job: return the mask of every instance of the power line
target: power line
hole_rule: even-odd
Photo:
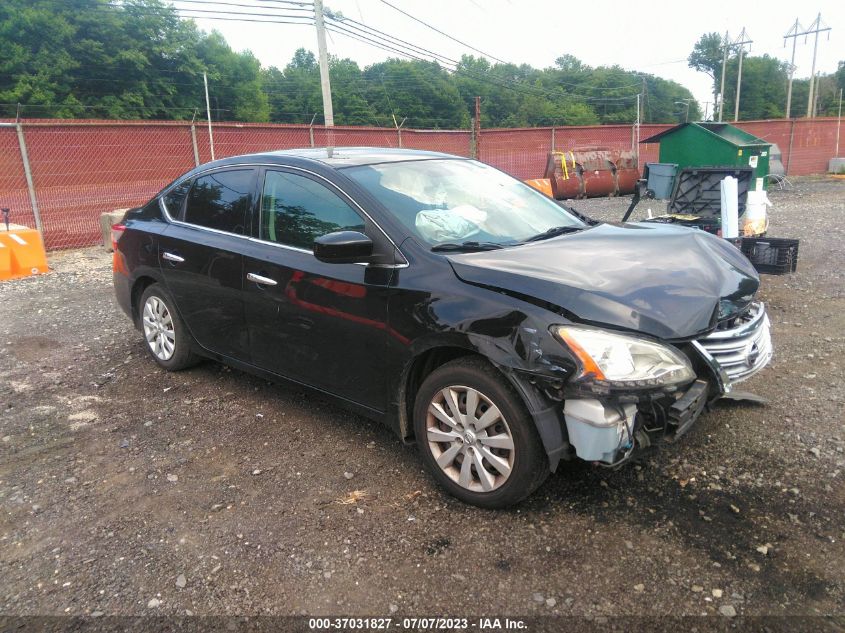
[[[293,0],[257,0],[260,2],[266,4],[296,5],[299,6],[308,6],[313,7],[314,3],[313,2],[309,2]]]
[[[395,45],[409,48],[418,54],[425,54],[436,58],[444,63],[458,67],[462,62],[419,46],[358,21],[344,17],[341,19],[331,16],[326,16],[336,23],[340,23],[354,30],[360,34],[391,39]],[[612,86],[599,86],[593,87],[559,80],[554,83],[585,89],[596,90],[616,90],[629,89],[638,86],[638,83],[623,84]]]
[[[268,17],[290,19],[299,19],[310,20],[312,15],[304,15],[292,14],[294,15],[275,13],[258,13],[239,11],[218,10],[191,8],[181,8],[173,6],[173,9],[179,12],[189,11],[194,13],[211,14],[225,16],[241,16]],[[175,2],[183,2],[188,0],[172,0]]]
[[[509,62],[507,62],[472,46],[452,36],[429,24],[416,17],[385,0],[379,0],[384,4],[432,30],[480,54],[495,60],[505,65],[509,65]]]
[[[364,24],[348,18],[344,18],[340,20],[331,16],[327,16],[332,22],[340,24],[365,34],[379,36],[390,39],[399,44],[419,51],[423,54],[442,59],[451,64],[458,65],[459,61],[434,52],[406,41]]]
[[[226,21],[277,24],[291,24],[308,25],[313,23],[311,16],[301,15],[285,15],[273,13],[257,13],[226,11],[222,10],[216,11],[208,11],[201,9],[183,9],[172,6],[166,7],[174,12],[177,17],[196,19],[202,19]],[[151,17],[167,17],[167,12],[144,9],[139,11],[136,7],[128,8],[122,5],[110,4],[93,7],[93,10],[105,11],[107,12],[113,9],[130,11],[135,15]],[[251,19],[252,17],[284,18],[286,19]],[[202,15],[192,15],[201,11]],[[251,16],[249,17],[233,17],[235,16]]]
[[[108,105],[64,104],[35,104],[13,103],[0,103],[0,106],[21,106],[22,108],[61,109],[65,108],[70,109],[109,109],[114,106]],[[134,110],[147,109],[156,109],[160,106],[140,106],[133,104],[121,104],[121,108]],[[197,107],[187,107],[165,106],[169,110],[185,110],[192,111],[197,109]],[[221,108],[220,111],[229,111],[231,110]]]
[[[613,97],[600,97],[580,94],[557,92],[534,86],[529,86],[505,79],[496,77],[480,75],[459,67],[442,62],[445,70],[474,79],[480,82],[511,90],[529,96],[548,96],[557,99],[581,99],[585,101],[633,100],[637,95],[629,95]],[[389,43],[377,41],[365,35],[345,29],[341,30],[340,26],[333,24],[328,30],[355,40],[417,60],[431,63],[431,60],[421,57],[413,51],[409,51],[398,45],[393,46]]]
[[[172,4],[177,3],[196,4],[206,6],[216,6],[216,5],[256,9],[262,9],[262,5],[237,3],[220,0],[166,0]],[[305,7],[283,6],[278,7],[270,6],[266,8],[271,10],[309,12],[313,13],[313,5],[309,4]],[[290,3],[293,4],[304,4],[302,3]],[[200,9],[192,9],[198,11]]]
[[[579,94],[555,92],[536,86],[528,86],[503,78],[489,78],[457,67],[458,61],[410,43],[356,21],[352,21],[377,33],[383,37],[388,38],[396,42],[377,41],[361,28],[352,25],[337,24],[338,20],[334,18],[332,27],[340,30],[326,29],[332,32],[358,40],[387,51],[399,54],[420,61],[431,61],[420,56],[424,54],[431,55],[449,71],[465,75],[474,79],[528,95],[545,95],[556,98],[580,98],[593,101],[606,101],[609,97],[605,98]],[[183,15],[182,17],[197,19],[214,19],[226,21],[236,21],[296,24],[313,24],[308,16],[283,16],[279,14],[271,14],[235,11],[170,8],[182,14],[188,11],[210,13],[215,15]],[[266,19],[256,20],[232,16],[269,17],[286,17],[304,21],[292,22]],[[590,90],[621,90],[632,86],[598,87],[578,86]],[[635,95],[617,97],[621,100],[633,99]],[[212,0],[191,0],[197,2],[212,2]],[[106,5],[115,8],[121,8],[120,5]],[[284,0],[271,0],[278,3]],[[159,11],[151,15],[160,15]],[[187,0],[173,0],[178,2]]]

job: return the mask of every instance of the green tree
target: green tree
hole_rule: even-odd
[[[741,120],[748,120],[774,118],[782,118],[785,114],[786,88],[788,80],[787,64],[768,55],[761,56],[747,56],[743,60],[739,115]],[[736,80],[738,69],[738,58],[729,59],[726,75],[725,104],[725,117],[728,117],[729,108],[734,107],[736,96]],[[793,89],[793,104],[797,95]]]
[[[340,125],[364,125],[377,126],[392,125],[392,121],[388,121],[383,117],[379,117],[367,99],[367,83],[361,70],[357,63],[349,59],[330,58],[329,62],[335,122]]]
[[[503,125],[506,118],[518,109],[521,102],[521,94],[514,90],[506,89],[506,74],[508,70],[505,65],[493,66],[484,58],[465,55],[461,59],[452,78],[463,101],[466,112],[474,117],[475,97],[482,97],[481,127],[497,127]]]
[[[816,104],[816,112],[817,116],[837,116],[839,107],[839,92],[841,88],[837,74],[828,74],[824,75],[820,75],[814,91],[817,95]],[[806,108],[806,98],[804,104]],[[804,114],[807,114],[805,109]]]
[[[295,123],[309,122],[315,113],[319,114],[318,122],[322,123],[322,100],[318,65],[314,54],[300,47],[295,53],[290,63],[281,71],[273,67],[263,73],[263,84],[269,99],[272,122]]]
[[[263,92],[260,63],[250,52],[234,53],[225,40],[217,31],[199,40],[196,50],[199,58],[204,65],[209,68],[208,79],[213,91],[215,106],[224,108],[227,113],[217,118],[259,122],[269,120],[270,107],[267,95]]]
[[[217,77],[217,99],[221,107],[230,110],[230,118],[261,121],[268,113],[261,94],[255,94],[258,63],[250,53],[234,53],[219,34],[206,35],[198,30],[192,21],[181,19],[173,8],[156,0],[124,0],[118,7],[105,0],[4,0],[0,5],[0,35],[4,43],[4,53],[0,58],[0,101],[3,114],[13,115],[18,102],[29,105],[24,115],[52,117],[158,118],[190,118],[203,104],[202,71],[207,70],[213,81]]]
[[[708,74],[713,82],[713,88],[714,104],[717,103],[721,85],[721,78],[724,49],[724,42],[720,34],[712,32],[702,35],[696,43],[688,58],[688,66],[698,71]]]
[[[368,84],[367,101],[378,111],[398,120],[407,119],[408,127],[439,128],[467,127],[470,121],[469,114],[451,77],[437,63],[390,59],[384,62],[371,65],[363,72]]]

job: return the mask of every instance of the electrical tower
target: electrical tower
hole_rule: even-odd
[[[816,81],[816,63],[819,33],[828,31],[828,41],[831,29],[824,24],[821,19],[821,14],[819,13],[816,19],[802,35],[815,34],[812,68],[810,78],[807,113],[807,117],[810,118],[814,116],[814,92],[817,88]]]

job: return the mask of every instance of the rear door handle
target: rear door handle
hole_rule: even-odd
[[[248,273],[246,276],[247,280],[254,282],[260,285],[272,286],[276,286],[277,282],[270,278],[266,277],[253,273]]]
[[[186,260],[182,257],[169,252],[164,252],[162,255],[162,259],[177,263],[182,263]]]

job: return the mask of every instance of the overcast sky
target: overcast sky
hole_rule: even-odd
[[[835,72],[838,61],[845,60],[845,0],[812,0],[808,2],[713,0],[695,3],[680,1],[664,2],[620,1],[564,2],[557,0],[389,0],[392,4],[464,42],[501,59],[542,68],[554,65],[554,59],[569,52],[591,66],[618,64],[627,69],[645,72],[677,81],[691,90],[702,106],[712,99],[710,78],[687,67],[686,59],[697,39],[703,32],[729,32],[733,40],[745,26],[751,40],[750,53],[756,55],[769,54],[789,62],[792,39],[785,48],[783,37],[797,18],[806,30],[820,12],[831,32],[820,35],[816,68],[823,73]],[[314,26],[228,22],[197,19],[202,30],[218,29],[235,50],[251,50],[265,66],[285,66],[299,46],[316,52],[316,36]],[[454,59],[472,51],[428,29],[377,0],[326,0],[327,8],[405,40]],[[337,34],[330,34],[328,45],[330,54],[355,59],[361,67],[386,58],[389,53]],[[796,53],[796,77],[810,76],[814,38],[799,38]],[[262,4],[262,0],[237,0],[241,3]]]

